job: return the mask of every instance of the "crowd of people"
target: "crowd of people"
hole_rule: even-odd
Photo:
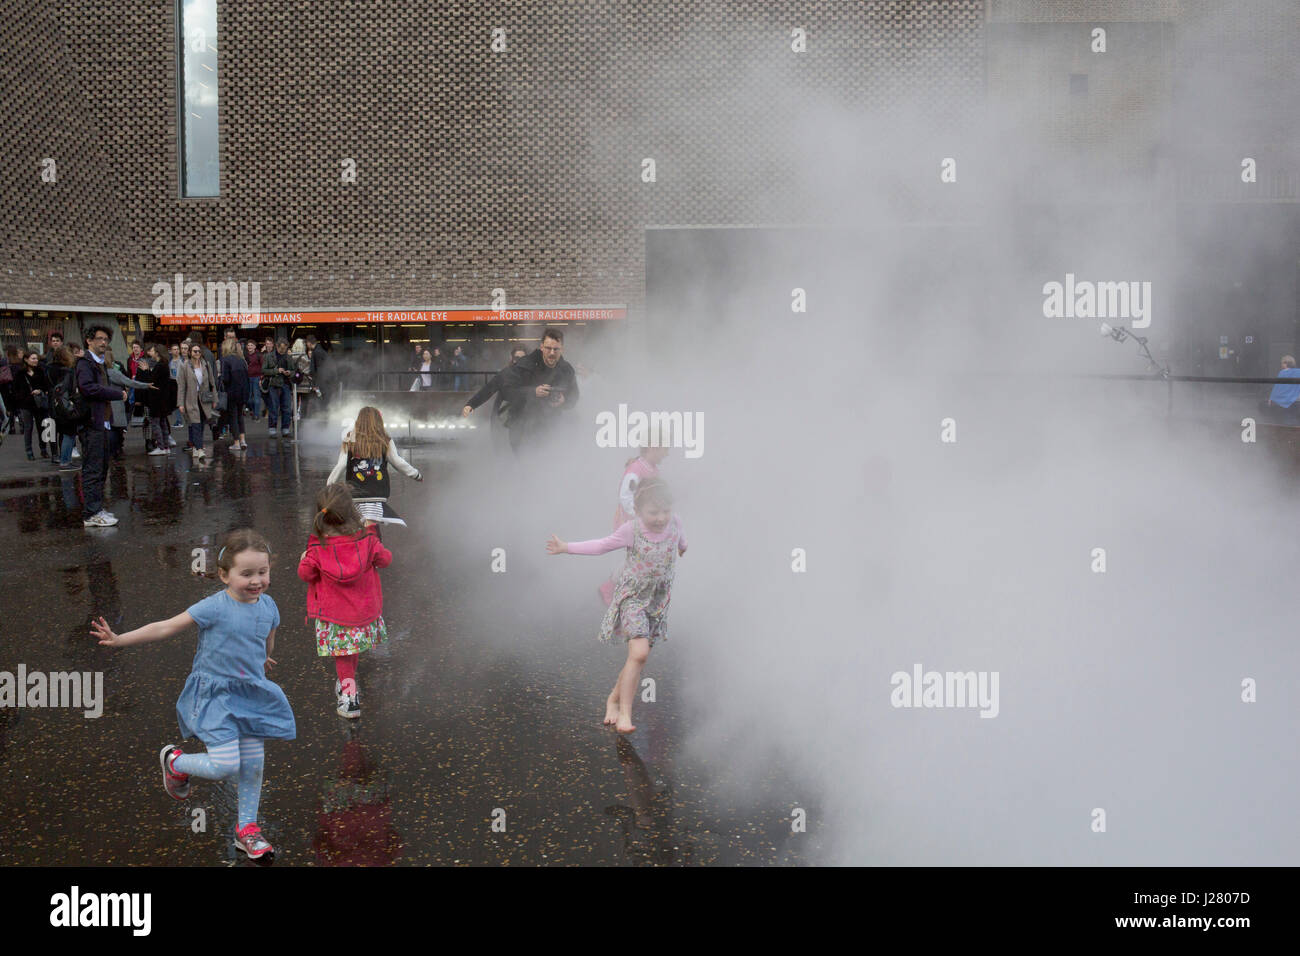
[[[469,359],[463,346],[455,345],[450,354],[444,354],[443,346],[413,343],[413,354],[408,371],[416,373],[410,386],[409,391],[447,390],[456,391],[466,390],[469,382]]]
[[[0,370],[0,434],[21,432],[28,461],[42,458],[63,471],[81,469],[84,501],[83,524],[89,528],[113,526],[118,520],[102,506],[103,481],[110,461],[123,459],[128,428],[139,424],[148,456],[167,456],[180,445],[171,430],[187,425],[185,449],[197,460],[205,459],[205,428],[214,442],[227,439],[234,450],[247,450],[246,420],[268,420],[270,438],[292,435],[296,393],[299,414],[320,391],[315,385],[326,364],[324,349],[310,336],[291,347],[287,340],[240,341],[235,328],[227,329],[217,355],[197,336],[167,347],[159,343],[131,343],[125,364],[116,359],[110,346],[112,330],[96,324],[85,331],[84,343],[65,343],[60,332],[49,333],[43,354],[31,349],[7,348]]]
[[[114,358],[111,329],[97,324],[86,330],[83,343],[65,343],[60,332],[49,333],[43,353],[10,346],[0,367],[0,430],[21,431],[28,461],[40,457],[61,470],[83,470],[83,523],[87,528],[112,527],[118,519],[103,506],[103,483],[109,461],[123,459],[128,429],[138,424],[147,456],[169,456],[182,447],[173,430],[184,428],[183,449],[200,462],[208,457],[207,444],[228,441],[235,452],[248,449],[247,422],[266,420],[269,438],[286,438],[294,434],[294,420],[327,407],[330,357],[313,335],[292,344],[285,338],[240,339],[237,328],[227,328],[215,354],[197,334],[176,344],[132,342],[124,363]],[[490,420],[494,434],[518,454],[542,444],[543,438],[578,403],[579,391],[575,369],[563,356],[563,331],[547,328],[536,350],[513,349],[510,362],[468,399],[460,412],[465,418],[492,399]],[[458,346],[443,366],[439,348],[421,348],[414,381],[419,388],[437,388],[434,371],[467,370],[463,347]],[[456,374],[446,385],[464,390],[469,376]]]
[[[173,428],[187,427],[185,449],[204,459],[204,428],[211,429],[213,443],[226,437],[237,450],[247,449],[246,420],[267,420],[269,437],[290,437],[297,394],[299,417],[316,397],[324,407],[324,395],[316,385],[326,364],[325,350],[311,336],[294,343],[267,335],[261,342],[239,338],[235,329],[227,329],[218,356],[197,335],[169,347],[156,342],[132,342],[124,365],[108,346],[113,334],[105,325],[87,328],[85,343],[65,342],[60,332],[48,333],[43,352],[7,346],[0,370],[0,435],[21,433],[28,460],[42,458],[66,471],[81,467],[78,434],[86,423],[86,409],[74,407],[89,394],[78,395],[78,364],[83,362],[103,379],[103,413],[109,459],[122,460],[127,429],[139,424],[147,455],[169,455],[179,444],[172,435]],[[104,338],[104,351],[90,349],[91,333]]]

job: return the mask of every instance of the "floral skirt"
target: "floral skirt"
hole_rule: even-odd
[[[356,626],[346,626],[327,622],[316,619],[315,624],[315,632],[318,656],[345,656],[365,652],[375,645],[382,643],[387,637],[386,626],[381,616],[368,624]]]

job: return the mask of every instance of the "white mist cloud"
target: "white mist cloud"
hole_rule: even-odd
[[[522,469],[468,446],[427,517],[442,555],[487,569],[491,547],[508,547],[507,581],[467,574],[463,595],[486,642],[504,654],[595,635],[592,591],[615,562],[547,559],[544,538],[605,535],[625,454],[595,447],[595,414],[627,407],[702,413],[708,422],[708,452],[694,461],[672,456],[663,467],[691,540],[673,596],[671,642],[650,656],[674,655],[686,682],[690,754],[728,769],[738,789],[781,770],[817,799],[825,862],[899,864],[1278,864],[1295,859],[1300,839],[1290,808],[1298,794],[1284,709],[1297,688],[1290,580],[1297,555],[1295,497],[1263,445],[1242,443],[1231,420],[1166,422],[1164,385],[1073,380],[1075,372],[1143,372],[1137,349],[1101,338],[1093,319],[1044,318],[1042,286],[1071,272],[1095,281],[1151,281],[1152,349],[1166,361],[1178,318],[1173,221],[1167,201],[1131,202],[1152,184],[1107,154],[1108,177],[1125,203],[1087,202],[1088,189],[1063,178],[1054,206],[1017,203],[1018,177],[998,162],[1001,134],[1016,128],[1014,167],[1051,182],[1061,145],[1019,119],[1043,115],[1048,91],[1027,88],[957,125],[939,126],[924,103],[876,114],[804,91],[755,54],[708,108],[734,107],[781,134],[755,156],[715,142],[688,103],[655,117],[657,135],[734,159],[739,193],[760,188],[760,170],[781,170],[782,207],[833,228],[733,237],[730,255],[705,235],[678,259],[693,264],[618,352],[565,356],[603,371],[583,394],[570,451]],[[890,675],[919,661],[928,669],[1000,673],[999,711],[891,708]],[[951,201],[939,179],[940,158],[957,154],[960,174]],[[726,209],[715,169],[701,208]],[[1229,97],[1205,102],[1207,123],[1231,111]],[[1241,703],[1240,681],[1259,680],[1259,703]],[[792,288],[807,289],[808,313],[790,313]],[[685,58],[659,63],[662,76],[693,68]],[[792,548],[806,549],[807,572],[791,572]],[[1106,809],[1107,832],[1089,829],[1095,807]],[[1179,409],[1194,408],[1193,386],[1179,386]],[[957,442],[940,442],[943,419],[955,420]],[[1106,549],[1106,573],[1092,572],[1093,548]],[[908,207],[934,211],[924,223],[905,222]]]

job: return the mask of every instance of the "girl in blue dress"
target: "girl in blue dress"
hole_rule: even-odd
[[[102,616],[91,628],[101,645],[118,647],[170,638],[197,624],[200,637],[191,672],[176,705],[181,738],[196,736],[206,745],[207,753],[184,754],[176,744],[166,744],[159,753],[166,793],[180,801],[190,795],[190,774],[207,779],[238,778],[238,811],[235,847],[252,859],[274,855],[274,850],[262,834],[257,822],[264,763],[264,738],[292,740],[297,735],[294,716],[282,689],[265,675],[276,662],[271,657],[280,616],[274,600],[265,592],[269,586],[269,546],[259,533],[246,529],[230,532],[218,556],[219,576],[227,588],[195,604],[181,614],[120,635],[113,633]]]

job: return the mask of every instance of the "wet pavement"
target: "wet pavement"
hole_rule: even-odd
[[[248,525],[265,533],[274,551],[271,592],[282,613],[275,674],[296,711],[298,740],[269,742],[260,820],[277,853],[275,865],[502,864],[760,864],[809,862],[821,839],[815,830],[792,839],[789,797],[794,783],[777,771],[757,785],[685,751],[680,660],[657,650],[646,673],[658,682],[657,700],[637,705],[637,730],[624,738],[602,727],[603,701],[623,656],[593,641],[602,610],[592,586],[561,588],[547,614],[533,613],[538,578],[517,605],[509,588],[529,580],[530,565],[505,581],[490,609],[461,595],[482,593],[484,570],[450,558],[436,546],[438,516],[455,514],[455,502],[438,502],[438,488],[468,466],[465,441],[416,444],[409,459],[426,474],[421,486],[398,478],[393,503],[413,526],[384,531],[397,560],[382,575],[390,643],[362,656],[359,674],[363,717],[353,723],[334,714],[331,664],[315,655],[295,563],[307,537],[312,498],[330,470],[337,445],[270,439],[261,422],[248,427],[250,448],[241,454],[221,443],[199,467],[183,454],[146,458],[137,428],[129,434],[125,459],[111,468],[105,505],[121,520],[117,528],[86,531],[80,520],[80,474],[24,461],[20,436],[8,436],[0,452],[1,670],[104,672],[103,715],[90,720],[73,708],[0,709],[0,864],[82,864],[247,865],[232,847],[234,784],[197,781],[189,800],[174,803],[161,789],[156,754],[162,743],[177,739],[174,705],[195,651],[195,633],[122,651],[97,647],[87,623],[101,613],[121,632],[177,613],[221,587],[216,577],[191,570],[200,552],[213,568],[218,540],[230,528]],[[510,523],[512,506],[496,502],[497,523]],[[684,620],[673,639],[690,639]]]

